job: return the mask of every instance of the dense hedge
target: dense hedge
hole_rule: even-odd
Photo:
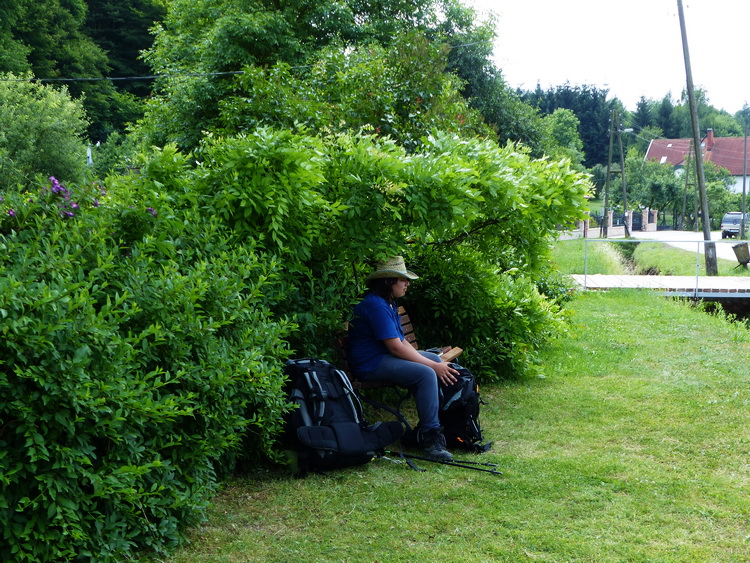
[[[161,551],[179,542],[179,529],[199,518],[223,471],[230,468],[244,434],[252,451],[268,453],[284,407],[279,360],[287,353],[283,339],[291,329],[287,323],[270,318],[262,293],[273,286],[279,267],[252,247],[230,245],[224,228],[217,222],[184,209],[176,216],[167,198],[122,197],[116,205],[96,188],[74,194],[57,183],[32,196],[5,196],[0,223],[0,337],[0,561],[118,560],[135,549],[149,546]]]
[[[492,142],[440,133],[424,139],[420,151],[409,153],[395,142],[372,135],[336,135],[321,137],[262,128],[250,134],[206,139],[197,153],[199,166],[179,174],[191,185],[205,212],[220,216],[243,240],[261,241],[268,252],[285,257],[284,296],[272,308],[279,315],[292,315],[300,328],[290,339],[293,348],[303,354],[330,355],[331,333],[339,329],[350,307],[364,289],[364,279],[376,259],[395,254],[405,255],[425,279],[410,290],[430,299],[410,298],[416,316],[433,320],[427,334],[473,350],[467,357],[486,380],[522,375],[533,369],[535,352],[562,321],[557,300],[568,288],[550,281],[549,248],[559,227],[581,216],[589,183],[566,163],[532,159],[513,145],[501,148]]]
[[[405,301],[418,333],[419,341],[431,346],[449,343],[465,349],[461,362],[470,367],[480,381],[488,382],[517,377],[536,372],[536,352],[548,339],[565,331],[566,311],[560,306],[568,294],[569,288],[565,283],[555,290],[552,298],[542,294],[532,277],[517,270],[501,271],[496,267],[486,266],[465,250],[461,252],[430,252],[416,255],[412,263],[414,268],[420,272],[420,279],[412,284]]]
[[[546,254],[557,227],[579,217],[589,184],[564,163],[534,160],[512,146],[500,148],[490,142],[442,134],[423,139],[420,150],[408,153],[393,141],[363,134],[309,135],[260,127],[251,134],[207,137],[195,154],[183,154],[170,145],[143,158],[141,174],[109,178],[106,193],[95,185],[70,191],[56,182],[35,194],[6,194],[0,208],[0,510],[1,560],[121,559],[144,547],[165,551],[180,541],[182,527],[197,521],[223,473],[235,468],[239,459],[277,458],[274,444],[285,409],[280,368],[289,354],[331,357],[332,335],[347,317],[374,259],[402,253],[422,278],[410,291],[409,305],[427,342],[449,342],[467,348],[466,358],[484,381],[533,372],[536,350],[562,325],[564,286],[552,283]]]

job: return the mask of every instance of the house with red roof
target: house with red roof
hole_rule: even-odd
[[[747,171],[746,190],[750,194],[750,149],[745,156],[745,137],[714,137],[713,130],[708,128],[706,137],[701,141],[701,151],[705,162],[711,162],[729,171],[734,178],[734,184],[729,188],[741,194],[743,187],[745,160],[747,155]],[[684,169],[687,158],[691,153],[691,139],[686,138],[682,139],[654,139],[650,143],[644,159],[672,165],[676,170]],[[748,144],[750,148],[750,138]]]

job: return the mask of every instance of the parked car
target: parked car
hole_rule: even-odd
[[[722,239],[730,237],[735,237],[739,236],[741,224],[742,212],[728,212],[723,216],[720,229],[721,229]],[[748,221],[748,213],[745,216],[745,221],[746,233],[749,226]]]

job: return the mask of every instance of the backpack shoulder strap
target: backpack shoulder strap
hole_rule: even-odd
[[[347,376],[341,370],[335,369],[333,372],[335,377],[337,378],[342,385],[345,397],[353,413],[356,424],[364,424],[365,422],[362,406]]]
[[[325,414],[325,407],[328,396],[328,392],[326,387],[320,380],[316,371],[310,370],[304,373],[304,376],[310,391],[309,395],[313,406],[313,420],[314,424],[319,425]]]
[[[309,412],[306,399],[304,393],[299,388],[295,388],[290,395],[290,401],[297,405],[297,410],[304,426],[312,426],[313,422]]]

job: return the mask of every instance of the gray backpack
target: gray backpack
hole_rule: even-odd
[[[309,471],[322,471],[364,464],[383,452],[384,448],[399,439],[403,433],[403,426],[398,421],[370,424],[365,420],[360,402],[345,373],[324,360],[306,358],[286,361],[284,371],[288,378],[288,401],[297,406],[287,415],[284,436],[286,451],[291,454],[295,467],[292,471],[303,476]]]

